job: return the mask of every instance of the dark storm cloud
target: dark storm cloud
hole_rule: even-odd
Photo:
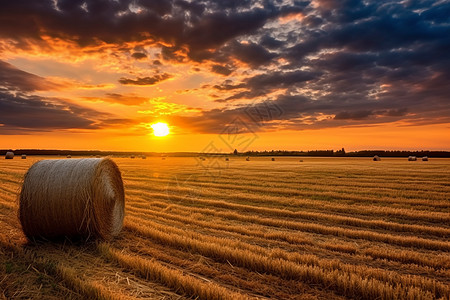
[[[235,42],[228,45],[230,46],[225,47],[224,51],[231,53],[232,56],[241,61],[249,65],[254,68],[255,68],[268,63],[272,61],[272,59],[276,57],[276,54],[270,52],[262,46],[254,43],[247,43],[243,44]]]
[[[364,119],[373,114],[373,112],[369,111],[365,110],[367,111],[362,110],[364,111],[343,112],[337,113],[334,118],[334,119],[339,120],[343,120],[347,119],[358,120]]]
[[[211,71],[215,73],[227,76],[231,74],[233,71],[233,70],[227,67],[220,65],[214,65],[211,67]]]
[[[215,100],[218,102],[225,102],[244,98],[251,99],[261,96],[277,89],[284,89],[303,86],[307,82],[316,78],[321,74],[317,72],[302,71],[296,70],[298,71],[282,72],[275,72],[257,75],[247,78],[244,82],[237,84],[232,84],[228,81],[226,81],[221,85],[215,85],[213,88],[220,90],[247,89],[244,91],[240,91],[228,98]]]
[[[190,55],[195,56],[204,50],[219,47],[228,41],[242,35],[251,33],[260,28],[270,19],[288,12],[300,9],[295,6],[285,7],[266,1],[263,7],[250,8],[259,1],[208,1],[190,2],[186,1],[132,0],[117,1],[111,0],[86,0],[32,1],[19,0],[1,2],[0,23],[0,37],[18,41],[18,47],[26,47],[32,41],[44,43],[42,36],[47,36],[75,42],[83,47],[105,43],[112,44],[119,44],[125,42],[146,40],[171,44],[178,49],[186,46]]]
[[[326,97],[316,100],[301,95],[291,96],[281,95],[272,100],[252,103],[234,108],[215,109],[201,112],[201,115],[193,117],[173,117],[169,121],[181,126],[188,127],[196,132],[221,134],[237,122],[243,125],[245,130],[251,131],[288,129],[293,130],[316,129],[343,126],[367,126],[403,120],[405,124],[414,125],[425,124],[446,123],[450,122],[450,108],[448,104],[438,98],[433,101],[426,103],[418,101],[414,103],[409,100],[407,96],[400,95],[398,99],[392,102],[392,94],[378,101],[367,102],[363,99],[348,101]]]
[[[123,78],[119,79],[119,83],[120,83],[124,85],[136,85],[140,86],[149,85],[154,85],[160,82],[168,79],[172,77],[172,75],[165,73],[161,74],[157,74],[151,77],[139,77],[135,79]]]
[[[30,91],[43,90],[56,89],[61,86],[57,84],[50,82],[44,78],[21,70],[17,68],[10,64],[0,60],[0,88],[11,90],[16,90],[29,92]]]
[[[23,133],[22,130],[35,130],[44,131],[60,129],[94,129],[98,128],[96,119],[108,117],[107,115],[76,105],[59,100],[54,100],[47,99],[37,96],[29,96],[18,93],[13,94],[4,90],[0,90],[0,125],[0,132],[5,130],[19,134]]]
[[[274,38],[269,35],[263,35],[260,42],[261,46],[265,47],[269,49],[277,49],[282,46],[283,46],[283,42]]]
[[[154,63],[167,65],[171,63],[208,62],[214,72],[230,78],[221,84],[209,83],[221,96],[216,102],[228,102],[236,100],[269,101],[282,109],[284,115],[275,117],[281,125],[291,129],[384,123],[402,120],[418,124],[448,122],[450,114],[450,3],[446,1],[411,0],[403,1],[347,0],[343,1],[321,0],[310,1],[242,0],[214,1],[210,0],[190,1],[133,0],[33,1],[1,1],[0,8],[0,39],[9,39],[16,47],[25,49],[34,43],[46,50],[46,36],[74,42],[81,47],[107,44],[122,47],[124,42],[140,41],[159,47],[161,52]],[[201,132],[217,132],[235,116],[243,114],[244,106],[227,107],[222,109],[203,111],[201,115],[187,120]],[[3,88],[30,91],[37,90],[42,79],[3,64],[0,68],[0,83]],[[120,78],[122,84],[151,85],[167,79],[170,75],[163,73],[152,77]],[[277,23],[278,17],[298,17],[296,23]],[[127,49],[136,59],[145,58],[142,49]],[[277,96],[269,96],[273,92],[278,92]]]
[[[147,58],[147,55],[144,53],[138,52],[136,52],[131,55],[131,56],[136,59],[139,60],[141,60]]]
[[[239,89],[247,86],[243,83],[239,84],[231,84],[233,83],[229,80],[227,80],[220,85],[214,85],[213,88],[217,90],[223,91]],[[205,86],[205,88],[209,88],[209,86]]]

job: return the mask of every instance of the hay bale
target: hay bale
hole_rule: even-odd
[[[21,159],[26,159],[27,157],[27,155],[26,154],[22,154],[21,157]]]
[[[142,159],[146,159],[147,157],[144,155],[141,156]]]
[[[271,161],[275,161],[275,158],[271,158]]]
[[[71,158],[71,155],[67,155],[66,158]]]
[[[376,154],[373,158],[373,161],[381,161],[381,158],[377,155]]]
[[[299,160],[299,162],[303,162],[303,160]]]
[[[130,158],[133,159],[136,157],[133,155],[131,155]]]
[[[5,158],[6,159],[13,159],[14,157],[14,153],[10,151],[8,151],[7,153],[6,151]]]
[[[42,160],[32,165],[25,175],[19,198],[19,217],[24,233],[30,240],[39,239],[55,239],[63,237],[87,239],[92,238],[98,238],[107,240],[118,234],[121,230],[124,216],[124,190],[121,174],[116,164],[109,158],[89,158],[68,160],[63,159],[53,160]]]
[[[427,156],[423,156],[425,157],[422,157],[422,161],[428,161],[428,157]]]
[[[248,157],[247,156],[246,161],[250,161],[250,157]]]
[[[229,158],[227,157],[226,156],[225,161],[229,161]]]
[[[415,156],[409,156],[408,159],[408,161],[417,161],[417,157]]]

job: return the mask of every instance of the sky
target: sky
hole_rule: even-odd
[[[406,0],[400,1],[314,0],[308,1],[198,0],[70,0],[12,1],[0,0],[0,148],[65,149],[176,152],[180,151],[221,152],[256,150],[306,150],[325,149],[450,150],[450,1]],[[167,122],[171,133],[165,137],[154,137],[151,125],[157,122]]]

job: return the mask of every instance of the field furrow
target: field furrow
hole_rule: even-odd
[[[450,285],[450,160],[444,159],[413,163],[400,159],[388,159],[375,163],[369,159],[355,158],[306,158],[300,163],[297,158],[282,157],[273,161],[266,157],[256,157],[247,162],[241,157],[232,157],[226,164],[223,157],[207,157],[205,161],[194,158],[149,158],[145,160],[114,158],[123,174],[126,196],[126,216],[121,234],[111,242],[95,241],[85,243],[68,241],[29,243],[23,235],[17,216],[17,197],[25,172],[37,158],[30,157],[25,160],[0,160],[0,287],[6,297],[32,298],[101,299],[397,299],[449,299]],[[203,167],[221,160],[220,168]]]

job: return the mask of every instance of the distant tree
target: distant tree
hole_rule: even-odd
[[[238,155],[238,152],[236,148],[233,153],[234,155]]]

